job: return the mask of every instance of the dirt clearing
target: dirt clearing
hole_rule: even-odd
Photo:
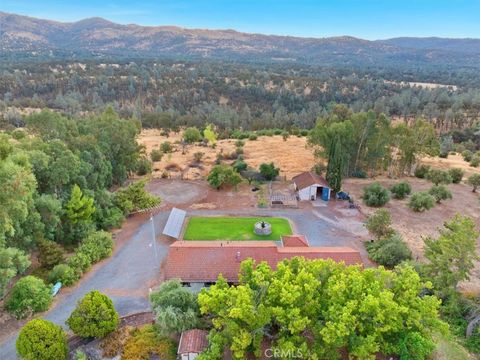
[[[154,162],[153,177],[169,176],[173,178],[180,178],[192,180],[204,179],[215,164],[218,154],[231,154],[236,150],[235,139],[218,140],[215,148],[195,144],[186,146],[184,152],[180,143],[182,137],[181,133],[170,133],[168,137],[161,135],[161,131],[154,129],[148,129],[142,131],[138,139],[138,143],[145,146],[148,156],[153,149],[159,149],[161,144],[167,141],[173,144],[174,149],[172,153],[164,155],[161,161]],[[312,149],[306,147],[307,139],[304,137],[290,136],[285,142],[281,136],[262,136],[255,140],[244,139],[244,161],[251,167],[257,169],[261,163],[268,163],[273,161],[281,170],[280,175],[289,179],[301,172],[311,169],[315,162]],[[197,151],[204,153],[200,165],[194,164],[194,155]],[[233,163],[233,160],[224,160],[225,163]]]
[[[465,184],[451,184],[447,186],[452,191],[453,199],[444,201],[440,204],[438,204],[432,209],[423,213],[417,213],[412,211],[408,206],[408,198],[404,200],[399,200],[391,199],[384,208],[390,211],[394,228],[402,235],[412,251],[414,259],[423,260],[423,253],[424,243],[422,239],[427,236],[438,236],[438,230],[443,226],[444,222],[449,220],[457,214],[473,218],[480,230],[480,198],[478,194],[472,193],[471,187]],[[363,187],[368,184],[377,181],[384,186],[388,188],[400,181],[386,178],[378,178],[374,180],[370,179],[347,179],[344,183],[344,189],[350,193],[361,206],[361,211],[366,215],[370,215],[378,209],[366,206],[362,203],[360,198],[363,192]],[[480,294],[480,263],[477,263],[473,275],[469,284],[464,286],[464,290],[470,291]],[[412,186],[412,192],[428,190],[433,184],[425,180],[411,177],[401,180],[407,180]],[[480,238],[477,242],[478,249],[480,247]]]

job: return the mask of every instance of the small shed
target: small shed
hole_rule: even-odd
[[[196,329],[193,329],[182,332],[179,343],[178,352],[178,358],[181,360],[192,360],[196,358],[208,345],[208,338],[207,340],[208,331],[204,330]]]
[[[293,183],[298,195],[299,199],[304,201],[311,200],[313,201],[319,198],[326,201],[330,200],[331,190],[326,180],[322,177],[314,173],[310,172],[304,172],[292,178]]]
[[[179,239],[183,225],[186,215],[186,211],[176,208],[172,208],[168,219],[163,231],[163,234],[174,238]]]

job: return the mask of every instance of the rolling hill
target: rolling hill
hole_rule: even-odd
[[[187,29],[173,26],[161,26],[151,27],[132,24],[125,25],[117,24],[101,18],[91,18],[72,23],[65,23],[0,12],[0,59],[13,61],[27,59],[132,58],[200,58],[236,61],[285,62],[289,61],[325,65],[354,65],[371,66],[405,64],[411,66],[427,64],[478,66],[480,58],[480,39],[401,38],[375,41],[369,41],[347,36],[324,38],[306,38],[243,33],[232,30]]]

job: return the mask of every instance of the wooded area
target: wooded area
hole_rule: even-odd
[[[165,60],[157,63],[138,60],[134,62],[101,63],[97,62],[72,62],[30,63],[1,66],[2,78],[0,85],[0,110],[6,123],[17,125],[22,124],[19,109],[39,109],[47,107],[72,115],[81,113],[98,114],[110,103],[122,117],[134,117],[141,120],[144,127],[202,126],[206,123],[212,123],[220,129],[235,129],[254,130],[268,128],[313,128],[318,117],[327,113],[333,103],[344,103],[354,112],[373,110],[378,114],[383,113],[395,119],[412,122],[416,117],[423,117],[439,131],[444,132],[458,128],[470,127],[480,117],[480,96],[478,72],[461,68],[442,71],[436,68],[427,66],[402,72],[389,68],[339,68],[302,65],[218,63],[214,61],[192,62],[175,62]],[[413,82],[426,81],[416,86]]]

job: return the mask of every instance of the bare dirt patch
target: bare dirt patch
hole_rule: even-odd
[[[154,129],[148,129],[142,131],[138,139],[138,143],[145,146],[148,156],[153,149],[159,149],[161,144],[166,141],[174,144],[174,152],[164,155],[161,161],[154,162],[153,177],[161,177],[165,171],[172,177],[193,180],[204,179],[214,165],[219,153],[230,154],[234,152],[236,147],[236,140],[232,139],[218,140],[215,148],[204,146],[197,144],[187,146],[183,150],[180,142],[182,138],[182,133],[170,133],[168,137],[161,135],[161,131]],[[281,136],[263,136],[255,140],[244,140],[244,160],[251,167],[257,169],[261,163],[273,161],[281,170],[280,175],[289,179],[301,172],[311,169],[315,162],[312,150],[306,146],[307,139],[303,137],[290,136],[285,142]],[[199,165],[194,164],[194,154],[198,152],[204,153],[202,161]],[[225,163],[232,163],[232,160],[226,160]]]
[[[480,229],[480,203],[478,194],[472,193],[471,188],[464,184],[452,184],[448,186],[452,193],[454,199],[445,201],[437,205],[432,209],[423,213],[418,213],[414,212],[408,208],[408,199],[402,200],[398,200],[392,199],[385,207],[391,214],[394,228],[402,235],[412,251],[415,259],[423,260],[424,237],[438,235],[438,229],[442,228],[444,222],[452,218],[457,214],[473,218],[476,222],[478,228]],[[365,215],[369,215],[376,211],[376,208],[369,207],[361,203],[360,197],[362,194],[364,186],[376,181],[388,188],[400,180],[378,178],[374,180],[370,179],[347,179],[344,183],[344,189],[350,193],[361,205],[361,210]],[[474,292],[480,294],[480,262],[477,264],[470,282],[462,287],[464,290]],[[433,184],[425,180],[411,177],[407,179],[412,186],[412,192],[428,190]],[[480,250],[480,238],[477,242],[478,247]]]
[[[205,183],[190,181],[183,181],[164,179],[154,179],[145,187],[149,192],[160,197],[164,202],[175,205],[201,201],[205,196],[208,189]]]

